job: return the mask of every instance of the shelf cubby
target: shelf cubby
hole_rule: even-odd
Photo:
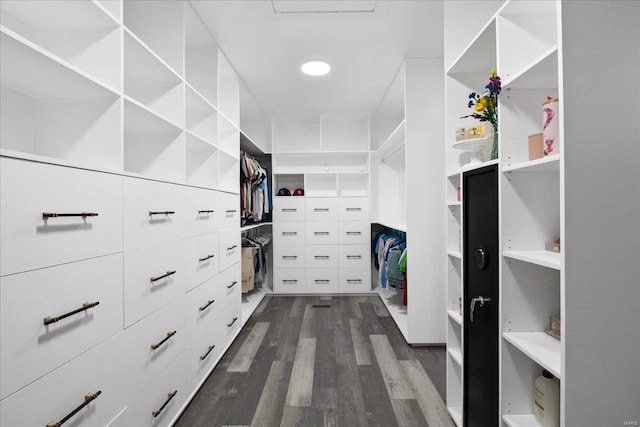
[[[559,270],[561,269],[561,257],[560,253],[553,252],[545,250],[524,250],[520,251],[514,250],[503,251],[503,255],[507,258],[510,258],[534,265],[542,266],[550,269]]]
[[[503,338],[536,363],[553,374],[557,378],[561,378],[561,342],[544,332],[504,332]]]
[[[322,151],[369,151],[369,115],[365,114],[348,116],[342,115],[338,116],[326,115],[321,115],[321,145]]]
[[[447,176],[447,202],[448,206],[461,206],[461,178],[459,173],[458,173]],[[457,196],[460,195],[460,198]]]
[[[150,51],[133,36],[125,31],[124,38],[124,93],[150,109],[165,119],[180,127],[184,125],[184,93],[182,79],[168,68]]]
[[[306,115],[285,115],[272,117],[272,130],[273,152],[276,153],[299,152],[317,152],[321,151],[320,133],[320,123],[319,116],[314,114]]]
[[[405,116],[405,65],[403,64],[399,69],[390,86],[374,117],[374,126],[371,127],[371,150],[375,151],[379,150],[388,139],[401,127],[404,134]]]
[[[462,388],[462,367],[455,362],[448,354],[446,358],[447,372],[447,386],[446,391],[447,399],[446,401],[448,410],[452,418],[458,427],[462,427],[462,407],[463,403]]]
[[[120,90],[122,81],[120,52],[121,32],[117,23],[95,3],[90,1],[61,1],[55,0],[36,2],[27,1],[3,0],[0,4],[2,25],[7,28],[28,39],[38,46],[92,76],[115,90]]]
[[[456,313],[460,313],[460,298],[462,295],[462,260],[458,256],[447,256],[447,279],[448,283],[447,287],[448,291],[447,302],[447,309]]]
[[[516,172],[520,171],[525,172],[548,172],[559,173],[559,165],[560,155],[551,155],[533,160],[528,160],[520,163],[510,164],[503,166],[503,172]]]
[[[186,183],[193,185],[216,189],[219,187],[218,176],[218,148],[192,134],[186,133]]]
[[[220,49],[218,49],[217,69],[218,83],[218,101],[217,108],[235,127],[239,126],[239,113],[240,109],[239,104],[239,95],[240,93],[239,80],[233,68]]]
[[[447,314],[450,319],[454,322],[460,326],[462,326],[462,323],[463,319],[461,314],[456,310],[447,310]]]
[[[278,154],[274,156],[274,171],[277,173],[301,173],[368,172],[369,168],[368,157],[368,153],[317,153],[312,156],[307,154]]]
[[[125,99],[124,110],[124,171],[151,177],[177,182],[183,182],[185,178],[185,141],[184,132],[179,128],[164,120],[137,103]]]
[[[229,156],[239,159],[240,154],[239,150],[240,142],[240,131],[226,117],[221,114],[218,114],[218,147]]]
[[[273,192],[275,196],[277,194],[279,189],[284,188],[288,189],[292,195],[295,189],[305,189],[305,181],[304,174],[274,174]]]
[[[511,415],[503,415],[502,419],[505,424],[509,427],[539,427],[540,425],[533,414],[515,414]]]
[[[239,177],[240,175],[239,162],[238,158],[228,154],[223,151],[219,151],[219,188],[220,190],[238,194],[239,192]]]
[[[447,352],[449,356],[458,366],[462,367],[463,362],[461,350],[458,348],[449,348],[448,347]]]
[[[124,0],[124,25],[161,58],[163,62],[179,75],[183,76],[184,50],[184,3],[180,0]]]
[[[185,81],[189,84],[212,104],[217,107],[218,105],[218,86],[217,82],[218,64],[218,45],[212,37],[205,26],[192,8],[191,3],[185,3]]]
[[[320,173],[318,174],[306,174],[304,187],[305,189],[305,196],[316,197],[334,197],[338,195],[337,182],[338,176],[334,173]]]
[[[218,136],[218,122],[217,111],[204,99],[194,90],[190,87],[186,85],[185,98],[185,115],[186,129],[203,140],[214,146],[217,146]]]
[[[18,35],[2,29],[0,45],[3,57],[0,74],[1,90],[1,134],[2,148],[20,152],[39,155],[113,170],[121,168],[121,136],[120,132],[122,107],[118,94],[54,59]]]
[[[340,173],[338,176],[338,196],[347,197],[356,197],[360,196],[364,197],[369,196],[369,175],[365,173]]]
[[[490,72],[492,68],[496,68],[497,61],[496,56],[496,22],[492,18],[469,44],[467,47],[453,63],[446,73],[450,75],[465,76],[476,75],[480,74],[485,75],[487,80]],[[478,87],[477,91],[481,91],[484,85]]]
[[[461,253],[462,249],[461,238],[461,209],[459,209],[459,206],[448,206],[447,211],[447,219],[448,225],[447,229],[448,239],[448,251],[456,253]]]

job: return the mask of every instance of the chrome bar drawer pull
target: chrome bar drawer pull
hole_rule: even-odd
[[[329,210],[329,208],[314,208],[314,211],[317,212],[328,212]]]
[[[97,392],[92,394],[91,393],[84,395],[84,402],[77,407],[62,419],[58,422],[50,421],[46,424],[46,427],[60,427],[77,413],[80,411],[92,401],[96,399],[102,392],[99,389]]]
[[[364,281],[361,279],[347,279],[347,282],[350,283],[361,283]]]
[[[42,215],[43,220],[46,220],[50,218],[63,217],[80,217],[84,218],[89,217],[94,217],[99,215],[98,213],[92,212],[70,213],[61,213],[43,212]]]
[[[156,277],[151,277],[150,280],[151,282],[155,282],[172,275],[176,273],[177,271],[173,270],[175,271],[168,271],[163,275]]]
[[[149,216],[160,215],[170,215],[175,214],[175,211],[149,211]]]
[[[215,302],[215,300],[209,300],[206,302],[208,303],[203,306],[199,307],[199,311],[203,311],[207,309],[209,306]]]
[[[297,208],[281,208],[281,211],[284,212],[297,212]]]
[[[330,259],[330,256],[326,255],[317,255],[313,257],[316,259]]]
[[[330,283],[330,280],[326,279],[315,279],[315,283]]]
[[[362,255],[347,255],[346,258],[349,259],[362,259]]]
[[[169,392],[168,394],[168,398],[160,408],[160,409],[151,411],[154,418],[161,414],[161,413],[169,402],[174,398],[177,393],[177,390],[172,391],[174,392]]]
[[[100,304],[97,300],[96,302],[87,302],[83,303],[82,307],[56,317],[52,316],[48,316],[44,317],[43,321],[44,325],[48,325],[54,323],[78,313],[85,311]]]
[[[299,281],[296,279],[283,279],[282,282],[285,283],[296,283]]]
[[[362,235],[362,232],[360,231],[347,231],[346,234],[349,235]]]
[[[198,214],[208,214],[213,213],[216,211],[212,210],[200,210],[199,209]]]
[[[318,231],[313,233],[315,234],[313,235],[328,235],[331,233],[327,231]]]
[[[151,344],[151,348],[154,350],[158,349],[161,346],[177,333],[177,331],[173,330],[175,331],[171,331],[167,332],[166,337],[158,343]]]
[[[297,256],[295,255],[284,255],[283,254],[282,259],[297,259]]]
[[[297,232],[282,232],[282,235],[287,236],[296,236],[297,234]]]
[[[363,208],[356,207],[348,208],[350,207],[346,208],[346,211],[361,211],[362,209]]]
[[[229,213],[234,213],[238,211],[235,209],[229,209],[231,210],[226,210],[227,215]]]
[[[212,345],[208,346],[208,349],[205,354],[200,356],[199,359],[202,361],[204,361],[215,347],[215,345]]]

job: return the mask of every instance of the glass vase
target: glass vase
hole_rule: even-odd
[[[493,160],[498,159],[499,154],[498,145],[498,131],[497,127],[492,127],[492,135],[490,136],[490,140],[492,140],[491,144],[490,160]]]

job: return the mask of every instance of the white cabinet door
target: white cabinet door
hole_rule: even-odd
[[[306,288],[305,284],[306,278],[306,269],[286,269],[274,268],[274,292],[281,293],[304,293]]]
[[[338,268],[338,245],[310,245],[306,247],[306,268]]]
[[[174,242],[166,243],[125,252],[124,257],[124,276],[125,326],[127,327],[168,303],[186,291],[186,240],[180,240]]]
[[[338,199],[338,220],[354,221],[367,220],[369,219],[369,197],[344,197]]]
[[[305,268],[306,246],[304,245],[297,245],[275,244],[273,247],[273,262],[274,268]]]
[[[370,267],[371,253],[371,249],[370,245],[338,245],[338,266],[341,268],[363,268],[365,269]]]
[[[371,283],[370,276],[371,270],[367,268],[341,268],[339,271],[339,288],[340,292],[348,293],[371,292]]]
[[[320,244],[338,244],[338,223],[335,221],[311,221],[306,223],[306,238],[307,244],[313,245]]]
[[[220,247],[219,251],[220,255],[220,271],[223,271],[235,264],[240,262],[241,254],[241,236],[238,228],[233,229],[225,229],[220,232]]]
[[[140,179],[124,177],[124,249],[128,250],[179,239],[186,236],[186,218],[189,216],[185,210],[185,195],[182,186]]]
[[[221,316],[217,319],[216,324],[219,329],[219,336],[221,337],[224,350],[232,342],[241,328],[242,323],[241,318],[241,301],[238,297],[238,299],[229,304],[224,311]]]
[[[6,275],[118,252],[122,252],[122,177],[114,175],[6,158],[0,158],[0,235],[0,275]],[[82,216],[83,213],[98,216]],[[52,215],[80,215],[76,216],[56,216]]]
[[[220,219],[222,215],[222,210],[217,191],[191,187],[185,187],[185,212],[187,235],[192,236],[211,233],[217,231],[220,226]]]
[[[307,269],[306,274],[306,290],[310,293],[333,293],[338,291],[338,273],[337,269]]]
[[[370,244],[370,230],[371,226],[368,221],[342,221],[338,223],[338,244],[345,244],[356,245],[365,244]]]
[[[274,197],[273,221],[305,221],[305,199],[302,197],[296,197],[292,196],[290,197]]]
[[[201,334],[203,330],[211,327],[216,319],[225,307],[226,299],[221,285],[219,276],[215,276],[188,292],[187,296],[185,317],[188,340],[189,343],[196,337]]]
[[[304,245],[306,242],[305,235],[305,226],[304,222],[286,221],[284,222],[275,222],[273,225],[273,238],[276,245],[286,244]]]
[[[3,398],[61,365],[123,329],[122,254],[111,255],[4,277],[0,278],[0,356],[1,397]]]
[[[186,289],[189,290],[218,274],[220,257],[219,246],[219,234],[217,232],[203,235],[187,239],[185,242],[187,249],[187,257],[185,261],[186,273]]]
[[[223,323],[220,319],[216,319],[217,323],[213,322],[200,330],[187,349],[186,354],[188,388],[190,390],[194,390],[209,372],[220,357],[225,347],[225,343],[219,323]]]
[[[306,212],[306,221],[336,221],[338,218],[338,203],[337,198],[306,198],[306,204],[305,208]]]
[[[240,202],[238,194],[219,192],[218,195],[218,206],[219,212],[218,219],[220,222],[220,229],[231,228],[240,228]]]
[[[220,284],[222,299],[223,299],[222,306],[226,307],[230,304],[236,302],[241,302],[241,264],[238,263],[221,273]]]

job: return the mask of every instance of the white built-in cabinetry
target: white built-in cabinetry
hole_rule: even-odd
[[[171,425],[238,333],[242,323],[240,287],[239,152],[239,79],[189,3],[181,1],[51,1],[2,1],[1,8],[1,223],[0,303],[1,307],[1,425],[47,425],[48,421],[58,422],[82,404],[87,405],[70,419],[89,425]]]
[[[499,165],[500,267],[500,380],[500,409],[502,425],[516,427],[537,425],[533,413],[533,383],[545,368],[561,381],[561,426],[621,425],[626,421],[637,422],[640,398],[638,332],[630,326],[638,323],[636,287],[629,286],[626,277],[638,277],[637,254],[626,263],[596,252],[606,247],[638,251],[639,230],[627,227],[638,219],[619,218],[615,227],[608,219],[610,209],[638,212],[640,204],[638,189],[638,149],[623,142],[636,121],[629,116],[629,108],[613,108],[618,116],[604,126],[612,132],[605,144],[600,131],[590,136],[585,130],[593,128],[593,110],[574,98],[582,93],[595,100],[610,90],[598,87],[602,77],[619,66],[640,71],[640,58],[628,59],[628,52],[612,54],[618,39],[633,40],[637,53],[639,4],[630,2],[591,2],[529,1],[484,2],[445,2],[445,24],[462,21],[470,25],[445,25],[447,188],[447,249],[448,253],[447,292],[447,406],[457,425],[462,425],[463,387],[462,326],[469,307],[459,307],[463,286],[461,237],[463,210],[458,193],[463,172],[470,169],[468,155],[452,149],[456,128],[478,124],[472,119],[459,119],[471,111],[466,107],[469,92],[483,90],[492,68],[496,68],[504,86],[499,105],[499,160],[491,162]],[[542,131],[542,103],[549,97],[560,97],[561,153],[529,161],[527,136]],[[636,157],[631,168],[635,170],[635,184],[623,185],[614,177],[633,149]],[[551,315],[562,319],[562,336],[559,341],[546,333]],[[545,251],[545,242],[552,242],[561,237],[561,253]],[[623,72],[619,86],[634,85],[631,73]],[[588,41],[593,27],[598,25],[596,51]],[[588,61],[575,48],[584,46]],[[635,310],[636,314],[619,316],[624,310]],[[590,391],[595,385],[606,394]],[[631,335],[623,338],[624,324]],[[574,222],[584,215],[591,220]],[[595,284],[593,277],[607,278]],[[635,115],[640,110],[636,98]],[[594,185],[586,175],[593,175]],[[621,98],[630,96],[618,91]]]
[[[402,291],[391,288],[381,288],[376,269],[372,275],[374,290],[379,293],[403,335],[408,343],[439,344],[445,342],[445,271],[443,263],[445,216],[440,204],[444,202],[444,189],[438,183],[444,173],[444,156],[442,120],[443,114],[444,81],[442,74],[442,59],[416,59],[404,61],[376,113],[371,147],[372,215],[375,230],[379,230],[381,226],[407,233],[407,306],[402,303]]]

